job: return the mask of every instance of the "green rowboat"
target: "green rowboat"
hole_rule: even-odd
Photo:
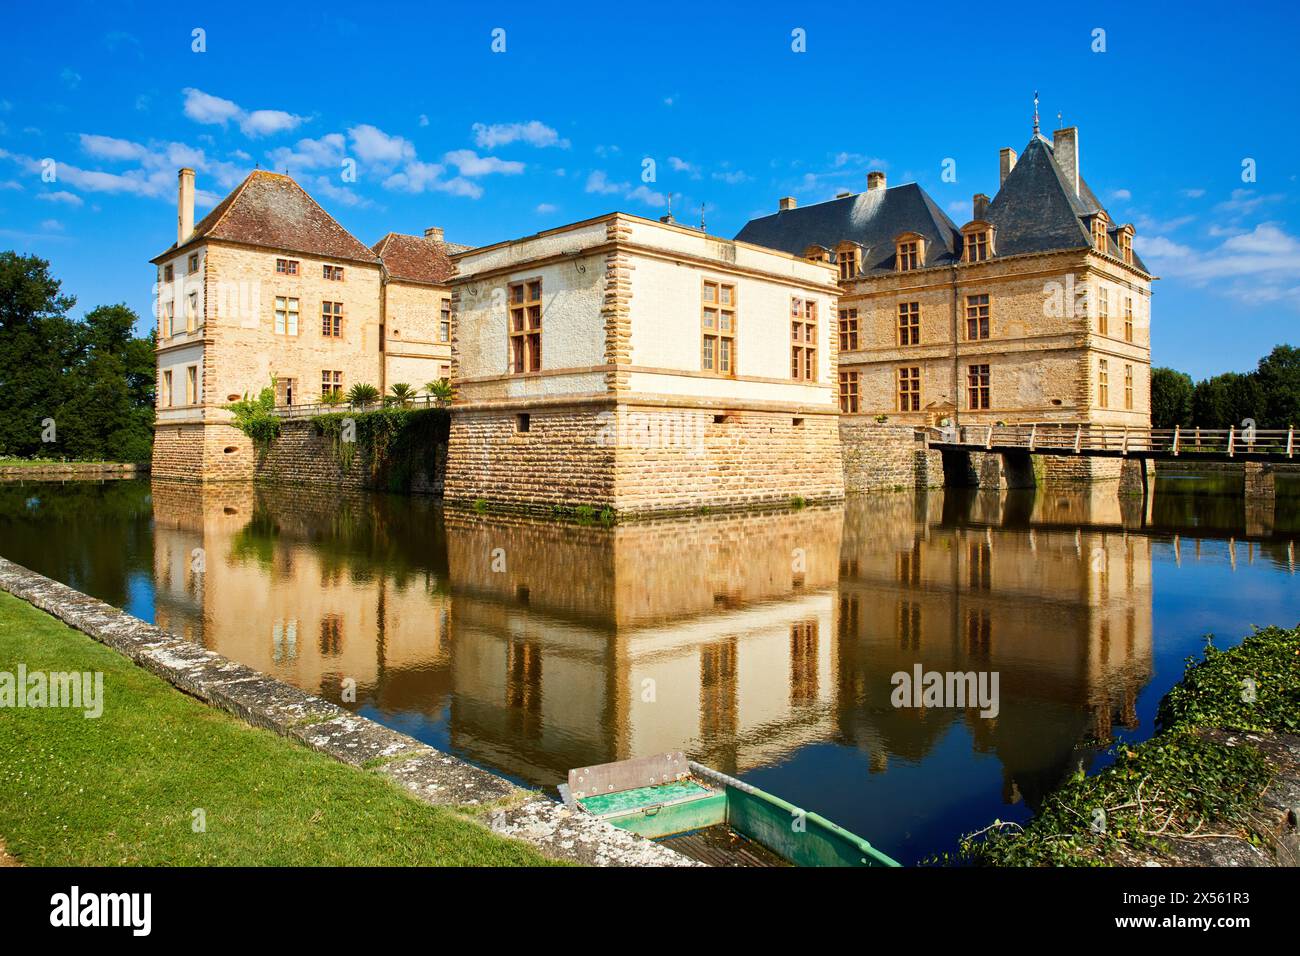
[[[657,841],[702,862],[726,866],[899,866],[897,862],[872,847],[867,841],[816,814],[802,810],[754,786],[687,759],[681,751],[570,770],[559,790],[568,806],[594,815],[613,825]]]

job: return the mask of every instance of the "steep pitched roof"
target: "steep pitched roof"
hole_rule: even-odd
[[[371,248],[379,256],[391,277],[401,280],[437,285],[445,285],[456,270],[448,257],[449,253],[469,248],[424,237],[389,232]]]
[[[1105,209],[1080,175],[1078,196],[1069,185],[1054,158],[1053,146],[1040,135],[1030,140],[989,207],[987,218],[996,228],[996,250],[998,256],[1052,251],[1092,248],[1092,241],[1087,219]],[[1115,236],[1118,229],[1110,229],[1108,243],[1110,255],[1120,259],[1120,251]],[[1143,271],[1149,271],[1135,252],[1132,264]]]
[[[264,170],[255,170],[196,225],[193,234],[183,245],[188,246],[202,239],[219,240],[298,253],[325,258],[377,263],[378,257],[331,216],[291,177]],[[175,253],[180,247],[175,244],[153,261]]]
[[[905,232],[917,232],[926,239],[926,267],[954,261],[959,253],[960,236],[957,227],[918,184],[912,183],[880,190],[872,190],[812,205],[787,210],[749,221],[736,236],[736,240],[773,248],[801,257],[808,247],[815,244],[831,249],[844,240],[856,242],[862,247],[861,268],[862,273],[892,271],[895,257],[894,238]]]

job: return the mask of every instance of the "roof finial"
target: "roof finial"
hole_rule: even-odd
[[[1058,129],[1063,129],[1063,112],[1058,110],[1057,118],[1058,120]]]
[[[706,232],[705,217],[705,203],[701,201],[700,226],[700,232]]]
[[[1035,89],[1034,94],[1033,132],[1033,134],[1036,138],[1040,133],[1039,114],[1039,93]]]
[[[669,192],[667,196],[667,214],[670,220],[672,216],[672,192]]]

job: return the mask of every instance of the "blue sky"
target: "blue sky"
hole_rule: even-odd
[[[789,193],[805,204],[864,187],[868,168],[885,168],[891,185],[918,180],[961,225],[975,192],[996,193],[999,147],[1023,148],[1030,135],[1033,91],[1040,90],[1043,127],[1079,125],[1083,174],[1117,220],[1136,224],[1138,248],[1155,271],[1154,361],[1201,375],[1248,368],[1277,342],[1300,344],[1300,170],[1293,62],[1300,17],[1290,5],[1129,4],[1045,5],[755,4],[539,5],[299,3],[194,5],[117,2],[8,5],[0,45],[0,246],[47,257],[82,311],[121,300],[147,316],[154,273],[146,261],[174,240],[176,168],[197,167],[201,214],[255,165],[288,171],[362,241],[441,224],[450,240],[480,245],[618,209],[657,217],[669,193],[678,216],[728,236]],[[42,181],[41,160],[55,159],[58,181]],[[943,181],[944,160],[955,160],[956,182]],[[1242,181],[1245,159],[1254,159],[1256,181]],[[504,29],[505,52],[492,51],[495,29]],[[806,52],[794,52],[794,30],[804,30]],[[194,52],[194,29],[204,30],[205,52]],[[356,161],[355,182],[343,178],[347,159]],[[654,160],[654,182],[644,182],[645,160]]]

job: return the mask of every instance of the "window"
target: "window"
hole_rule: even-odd
[[[858,313],[856,308],[839,310],[839,346],[841,352],[856,350],[859,348],[859,338]]]
[[[343,281],[344,277],[344,267],[325,264],[323,266],[323,278],[327,280],[336,281]]]
[[[187,297],[186,318],[186,328],[187,332],[193,332],[197,325],[198,303],[198,292],[190,292]]]
[[[1133,342],[1134,338],[1133,309],[1132,300],[1131,296],[1126,296],[1124,300],[1124,338],[1126,342]]]
[[[274,333],[297,336],[298,332],[299,302],[298,298],[284,297],[276,297],[274,313]]]
[[[703,285],[702,302],[702,370],[716,374],[730,376],[735,374],[736,290],[734,285],[704,280]]]
[[[990,338],[990,297],[987,293],[979,295],[971,295],[966,297],[966,316],[967,336],[968,340],[981,340]]]
[[[1131,265],[1133,260],[1132,253],[1132,242],[1133,230],[1131,225],[1127,225],[1120,230],[1117,234],[1118,245],[1122,261]]]
[[[839,249],[837,256],[839,271],[839,277],[841,281],[849,280],[857,276],[858,272],[859,252],[858,248],[854,246],[844,246]]]
[[[988,410],[991,406],[990,366],[986,364],[968,366],[968,407],[972,410]]]
[[[188,405],[193,405],[197,403],[198,388],[198,365],[191,365],[186,367],[186,383],[185,403]]]
[[[519,413],[516,417],[516,432],[521,433],[526,433],[531,431],[531,418],[530,413]]]
[[[511,283],[508,288],[510,324],[509,328],[510,368],[511,373],[539,372],[542,367],[541,337],[542,331],[542,280],[538,278],[521,282]]]
[[[328,337],[342,337],[343,303],[339,302],[322,301],[321,315],[322,325],[322,335]]]
[[[164,267],[164,282],[170,283],[170,282],[174,281],[174,269],[173,265],[169,264]]]
[[[980,262],[985,261],[989,258],[990,250],[990,232],[986,229],[968,231],[964,236],[964,258],[966,262]]]
[[[169,408],[174,405],[173,374],[171,370],[167,370],[163,372],[163,404]]]
[[[898,369],[898,410],[901,412],[920,411],[920,367],[904,367]]]
[[[857,413],[859,409],[859,383],[860,373],[856,371],[839,371],[839,390],[840,408],[842,413]]]
[[[199,255],[195,253],[189,256],[188,261],[188,272],[192,274],[198,271],[199,267]]]
[[[336,395],[341,396],[343,388],[343,374],[341,370],[322,370],[321,389],[322,398],[328,395]]]
[[[1102,358],[1099,362],[1098,401],[1100,407],[1107,408],[1109,401],[1109,380],[1108,361]]]
[[[1107,241],[1108,229],[1108,220],[1104,213],[1099,213],[1093,218],[1091,230],[1094,249],[1098,252],[1104,253],[1108,251]]]
[[[830,250],[820,245],[814,244],[807,247],[804,253],[804,258],[808,259],[815,262],[830,262],[831,256]]]
[[[1127,363],[1125,366],[1124,386],[1125,390],[1125,410],[1133,410],[1134,406],[1134,377],[1133,366]]]
[[[920,340],[920,307],[918,302],[905,302],[898,305],[898,342],[899,346],[918,345]]]
[[[817,302],[793,297],[791,303],[791,377],[797,380],[816,381]]]
[[[451,315],[451,301],[448,297],[441,300],[438,333],[438,342],[450,342]]]
[[[920,265],[920,241],[912,239],[898,242],[896,250],[896,257],[897,271],[908,271],[917,269]]]
[[[295,395],[297,392],[297,380],[294,378],[289,378],[275,377],[275,384],[276,404],[282,406],[293,405]]]
[[[175,305],[174,301],[168,301],[163,304],[163,335],[168,337],[174,335],[175,315]]]
[[[299,274],[299,261],[279,258],[276,261],[276,273],[284,275],[295,276]]]
[[[1102,286],[1099,290],[1099,302],[1098,331],[1100,335],[1108,335],[1109,315],[1109,290]]]

